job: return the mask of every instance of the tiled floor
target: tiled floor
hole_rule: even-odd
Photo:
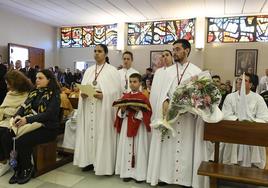
[[[36,178],[32,180],[26,184],[22,185],[9,185],[8,182],[9,178],[12,176],[13,172],[10,172],[0,178],[0,188],[18,188],[16,187],[23,188],[69,188],[67,187],[76,188],[147,188],[152,187],[148,184],[144,183],[138,184],[132,181],[127,183],[123,182],[118,176],[97,176],[92,172],[82,172],[80,168],[72,165],[72,162],[66,165]],[[244,185],[242,186],[237,186],[225,184],[219,188],[228,188],[233,187],[248,188],[250,187]],[[164,188],[180,188],[180,186],[173,185],[169,185]]]

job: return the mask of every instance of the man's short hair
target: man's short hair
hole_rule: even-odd
[[[218,78],[220,81],[221,79],[219,75],[215,75],[211,77],[213,78],[211,79],[216,78]]]
[[[187,56],[189,56],[189,55],[191,51],[191,45],[188,40],[184,39],[180,39],[176,40],[173,44],[174,45],[178,43],[183,45],[181,46],[185,49],[187,49],[188,47],[189,51],[189,52]]]
[[[250,74],[246,72],[245,75],[245,76],[249,77],[249,83],[253,83],[252,82],[251,74]]]

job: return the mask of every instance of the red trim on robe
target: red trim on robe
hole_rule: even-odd
[[[151,106],[149,100],[142,92],[139,92],[134,94],[130,93],[127,93],[123,95],[122,99],[140,99],[144,101],[150,108],[150,111],[142,109],[143,118],[142,121],[138,119],[135,119],[135,117],[136,111],[128,107],[127,110],[128,113],[127,114],[128,119],[127,136],[130,137],[134,137],[136,136],[140,125],[143,120],[143,122],[147,131],[150,132],[151,130],[150,124],[151,114],[152,116]],[[116,129],[119,134],[121,131],[122,124],[123,120],[123,118],[120,118],[117,114],[114,126],[115,126]],[[118,114],[119,108],[117,112]]]

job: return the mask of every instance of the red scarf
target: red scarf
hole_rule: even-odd
[[[147,131],[150,132],[151,130],[150,125],[150,121],[152,113],[152,111],[144,110],[142,109],[143,118],[142,120],[136,119],[135,118],[136,111],[130,108],[127,108],[127,115],[128,119],[127,128],[127,136],[130,137],[134,137],[136,136],[140,125],[143,120],[143,122]],[[143,101],[151,108],[151,106],[148,99],[143,93],[139,92],[134,94],[130,93],[127,93],[123,95],[122,99],[139,99]],[[114,126],[117,130],[118,134],[119,133],[121,132],[122,122],[124,120],[117,115]]]

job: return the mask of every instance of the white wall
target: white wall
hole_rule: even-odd
[[[232,44],[228,43],[222,44],[218,43],[210,44],[206,44],[204,52],[204,57],[205,61],[204,64],[204,68],[207,69],[212,70],[213,74],[217,74],[221,76],[222,80],[223,81],[228,80],[226,79],[232,80],[234,79],[235,63],[236,49],[258,49],[257,75],[260,77],[264,75],[265,68],[268,68],[268,43],[259,42],[254,42],[250,43],[236,43]]]
[[[72,69],[74,68],[74,62],[77,61],[83,61],[94,60],[93,51],[94,53],[94,47],[89,47],[91,48],[61,48],[59,53],[60,61],[59,66],[63,69],[67,68],[68,67]],[[147,69],[150,65],[150,51],[155,50],[161,50],[168,49],[172,51],[172,45],[154,45],[150,46],[127,46],[127,50],[131,51],[132,52],[134,57],[133,68],[137,69],[141,74],[145,73],[146,67]],[[111,64],[117,67],[118,66],[123,63],[122,62],[122,52],[115,50],[115,47],[110,47],[109,50],[109,54],[108,54]],[[191,62],[202,68],[203,68],[203,64],[204,60],[202,51],[196,51],[193,47],[191,54],[189,58]]]
[[[8,51],[7,47],[8,43],[14,43],[29,46],[45,49],[45,67],[52,66],[54,64],[58,64],[57,59],[57,31],[56,27],[53,27],[43,23],[12,13],[0,9],[0,25],[1,29],[0,44],[0,52],[3,56],[3,61],[7,61]]]

